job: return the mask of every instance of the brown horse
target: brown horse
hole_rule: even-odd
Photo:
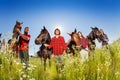
[[[9,44],[8,49],[15,53],[15,54],[12,55],[16,55],[14,56],[18,57],[18,43],[19,45],[18,37],[19,35],[17,31],[15,30],[18,29],[21,31],[22,26],[23,22],[20,22],[16,21],[16,23],[13,29],[13,32],[12,39],[9,40],[8,43]]]
[[[37,45],[41,45],[40,49],[37,53],[38,55],[41,59],[41,61],[43,57],[44,63],[44,70],[46,70],[46,60],[49,59],[49,66],[51,66],[51,60],[50,62],[52,51],[52,49],[50,49],[44,46],[44,44],[50,44],[51,39],[50,35],[48,31],[44,26],[40,33],[35,40],[35,44]]]
[[[92,30],[87,37],[88,47],[89,51],[94,51],[96,46],[95,39],[99,40],[97,41],[100,42],[101,42],[101,36],[100,38],[101,33],[97,27],[93,27],[95,28],[91,27]]]
[[[74,32],[70,33],[67,34],[71,36],[71,39],[68,41],[67,46],[68,47],[67,52],[74,54],[73,55],[77,52],[74,51],[80,51],[81,49],[81,44],[80,39],[78,35],[77,30],[75,28]]]

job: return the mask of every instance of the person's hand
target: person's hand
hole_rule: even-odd
[[[16,30],[19,34],[20,33],[20,29],[18,28],[16,28]]]
[[[44,44],[45,48],[46,47],[50,46],[48,44]]]
[[[64,50],[63,53],[64,56],[66,54],[66,50]]]

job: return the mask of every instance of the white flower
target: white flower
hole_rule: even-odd
[[[23,80],[22,76],[21,78],[20,76],[20,80]]]
[[[28,66],[31,66],[31,64],[28,64]]]
[[[34,78],[30,78],[32,79],[28,79],[31,80],[36,80]]]
[[[21,64],[24,66],[27,64],[23,63]]]
[[[16,63],[16,60],[14,60],[14,63]]]
[[[25,66],[21,66],[25,69],[27,67]]]
[[[22,77],[25,78],[28,76],[25,74],[24,73]]]
[[[27,68],[27,70],[33,70],[31,68]]]
[[[20,62],[16,62],[17,66],[19,63]]]

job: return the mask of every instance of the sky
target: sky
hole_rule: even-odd
[[[16,20],[22,22],[23,22],[22,31],[23,33],[24,27],[28,26],[29,28],[29,33],[31,34],[30,47],[30,53],[31,55],[38,51],[39,49],[39,45],[35,45],[34,41],[35,39],[39,34],[44,25],[47,29],[52,37],[54,36],[54,30],[55,28],[59,28],[61,30],[61,34],[65,39],[66,43],[70,37],[71,36],[67,35],[67,32],[72,32],[76,28],[77,30],[82,32],[84,36],[86,36],[90,33],[91,29],[90,27],[95,27],[96,25],[99,29],[102,28],[109,38],[109,43],[111,43],[120,37],[120,0],[0,0],[0,33],[2,33],[3,34],[1,39],[5,39],[7,40],[11,38],[11,34],[13,30]]]

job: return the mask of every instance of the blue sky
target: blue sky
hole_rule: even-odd
[[[30,45],[30,54],[32,54],[38,50],[38,46],[34,44],[34,40],[36,37],[40,32],[42,28],[42,26],[46,26],[46,27],[49,31],[52,37],[53,35],[54,29],[57,27],[61,29],[62,34],[61,35],[65,37],[66,43],[69,38],[70,38],[67,34],[67,32],[72,32],[76,28],[77,30],[82,32],[84,36],[87,36],[91,30],[90,27],[94,27],[97,26],[98,28],[102,28],[108,36],[110,40],[110,43],[117,39],[120,35],[120,1],[118,0],[0,0],[0,33],[5,34],[8,36],[2,35],[4,36],[2,37],[7,39],[12,37],[7,33],[12,33],[12,30],[15,24],[16,20],[23,22],[24,22],[22,30],[23,32],[24,27],[28,26],[30,29],[31,38]]]

